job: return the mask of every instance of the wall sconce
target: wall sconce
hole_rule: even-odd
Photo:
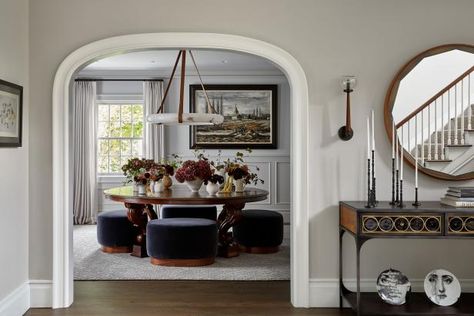
[[[346,76],[343,78],[342,85],[344,89],[343,91],[346,93],[346,124],[339,129],[338,132],[339,137],[343,140],[346,141],[350,140],[353,136],[353,131],[351,127],[351,123],[350,100],[350,93],[354,91],[353,90],[356,85],[356,78],[353,76]]]

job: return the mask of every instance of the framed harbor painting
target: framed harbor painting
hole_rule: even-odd
[[[210,101],[215,112],[224,116],[224,121],[221,125],[198,126],[190,126],[190,147],[206,149],[240,149],[244,148],[261,149],[277,149],[277,115],[278,93],[277,85],[204,85]],[[209,111],[201,85],[190,85],[190,112],[205,113]]]
[[[0,147],[21,147],[22,141],[22,104],[23,88],[20,86],[6,81],[0,80]]]

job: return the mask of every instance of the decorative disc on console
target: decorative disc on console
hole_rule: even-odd
[[[368,231],[372,231],[376,230],[378,226],[378,222],[377,222],[376,218],[372,217],[368,217],[364,222],[364,228]]]
[[[424,221],[419,217],[413,217],[410,221],[410,227],[413,231],[418,232],[422,230],[424,225]]]
[[[449,227],[452,231],[456,231],[457,232],[462,230],[463,226],[463,222],[461,218],[457,217],[453,217],[451,220],[450,218]]]
[[[389,269],[382,272],[377,279],[377,283],[376,286],[378,294],[382,299],[385,302],[392,305],[403,305],[406,301],[406,294],[411,290],[411,284],[407,277],[397,270]]]
[[[474,231],[474,218],[470,217],[466,220],[465,228],[466,226],[467,231],[472,232]]]
[[[461,292],[461,287],[459,282],[457,278],[450,272],[446,270],[441,269],[437,269],[430,272],[426,277],[424,283],[424,289],[426,294],[431,301],[436,304],[442,306],[448,306],[452,305],[457,302],[460,296]]]
[[[398,217],[395,221],[395,228],[399,231],[406,231],[408,228],[409,224],[408,220],[404,217]]]
[[[392,219],[388,217],[384,217],[380,220],[379,224],[380,228],[384,231],[389,231],[393,229],[393,226],[394,224]]]
[[[438,219],[433,217],[431,217],[426,220],[425,225],[426,229],[431,232],[438,231],[439,227],[440,227],[440,223]]]

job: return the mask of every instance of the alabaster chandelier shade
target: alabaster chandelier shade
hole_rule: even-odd
[[[179,122],[178,113],[158,113],[156,114],[152,114],[147,116],[147,122],[152,123],[166,125],[213,125],[222,124],[224,120],[223,116],[218,114],[192,113],[182,113],[182,122]]]
[[[175,63],[167,86],[159,110],[154,114],[149,114],[146,119],[148,123],[163,125],[215,125],[222,124],[224,120],[224,116],[218,114],[210,102],[192,52],[188,51],[198,75],[205,98],[208,109],[208,113],[184,113],[184,107],[183,103],[184,95],[185,78],[186,56],[187,50],[180,50]],[[168,94],[177,66],[181,59],[181,70],[178,112],[176,113],[164,113],[164,103]]]

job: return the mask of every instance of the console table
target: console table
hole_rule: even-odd
[[[370,239],[377,238],[422,238],[441,239],[474,238],[474,208],[456,208],[443,205],[438,202],[422,202],[421,206],[415,208],[407,200],[405,208],[393,207],[387,202],[381,202],[374,208],[365,208],[366,202],[340,202],[339,219],[339,257],[340,306],[342,309],[343,297],[347,300],[353,310],[359,315],[474,315],[474,293],[462,293],[460,299],[456,304],[447,307],[437,306],[428,299],[424,293],[407,293],[407,303],[398,307],[383,302],[377,293],[361,293],[360,286],[360,252],[363,244]],[[356,292],[352,292],[345,287],[343,281],[343,262],[342,245],[344,233],[348,233],[354,237],[356,245]]]

